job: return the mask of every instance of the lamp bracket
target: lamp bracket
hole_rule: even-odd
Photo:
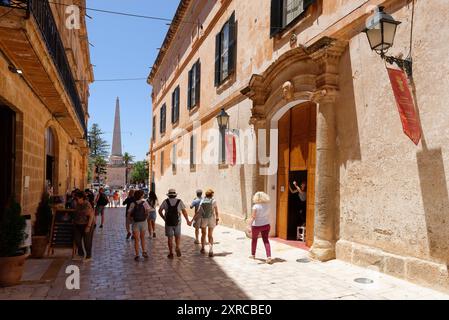
[[[382,57],[387,63],[391,64],[395,64],[406,73],[410,80],[411,79],[413,78],[413,64],[411,56],[405,59],[401,59],[396,57],[390,56],[382,55]]]

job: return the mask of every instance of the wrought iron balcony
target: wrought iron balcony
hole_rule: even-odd
[[[84,131],[84,137],[87,138],[87,128],[85,120],[85,114],[72,72],[66,55],[64,46],[62,41],[52,12],[49,4],[47,0],[0,0],[0,6],[5,6],[14,9],[21,9],[27,11],[27,17],[33,16],[40,30],[40,32],[44,39],[47,49],[50,54],[62,80],[64,87],[70,98],[73,104],[75,112]]]

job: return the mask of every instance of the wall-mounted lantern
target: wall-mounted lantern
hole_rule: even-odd
[[[226,162],[226,146],[225,142],[226,130],[228,129],[229,123],[229,119],[230,117],[222,107],[221,111],[216,118],[217,118],[217,120],[220,132],[220,146],[221,144],[219,160],[221,164],[225,164]]]
[[[385,55],[392,46],[393,46],[396,33],[397,27],[401,22],[396,20],[390,15],[384,12],[384,6],[379,6],[375,14],[367,23],[367,28],[363,31],[366,33],[371,49],[380,55],[382,59],[383,59],[390,64],[396,63],[398,67],[405,71],[410,79],[412,77],[412,61],[411,57],[404,60],[399,58]]]

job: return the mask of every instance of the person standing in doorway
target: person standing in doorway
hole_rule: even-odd
[[[130,226],[132,221],[131,220],[128,216],[128,211],[131,204],[132,203],[135,201],[134,196],[135,191],[132,189],[130,190],[129,190],[127,198],[123,201],[123,205],[127,206],[126,207],[125,212],[125,223],[127,232],[127,236],[126,238],[127,240],[131,238],[132,235]]]
[[[154,191],[150,191],[148,197],[147,201],[150,207],[150,213],[148,219],[148,229],[150,238],[156,238],[155,227],[155,223],[157,215],[156,212],[156,208],[159,204],[158,199]]]
[[[92,226],[94,219],[94,214],[93,209],[87,198],[86,194],[81,191],[77,191],[74,196],[75,204],[74,227],[74,240],[77,246],[78,250],[78,258],[83,259],[87,262],[91,260],[92,254],[92,247],[93,233]],[[84,243],[85,252],[84,253],[83,244]]]
[[[268,264],[272,264],[271,255],[271,249],[270,244],[268,239],[270,230],[270,223],[269,219],[270,207],[270,198],[266,193],[262,192],[257,192],[253,197],[253,203],[252,214],[248,224],[248,231],[251,232],[252,243],[251,248],[251,254],[250,258],[255,259],[257,243],[260,232],[262,237],[265,247],[267,259],[266,261]]]
[[[299,199],[298,221],[297,225],[301,227],[304,227],[306,222],[306,201],[307,197],[306,188],[306,182],[304,181],[301,182],[300,186],[298,186],[296,181],[293,181],[294,190],[290,187],[291,194],[292,193],[298,193]]]
[[[147,221],[150,210],[150,207],[147,202],[143,199],[144,193],[142,190],[137,190],[134,195],[135,200],[130,206],[128,211],[128,215],[131,220],[132,218],[132,227],[135,244],[135,256],[134,260],[138,261],[140,258],[139,250],[141,246],[142,251],[142,255],[144,258],[148,258],[148,255],[146,251],[146,247],[145,236],[147,229]]]
[[[214,257],[213,248],[214,241],[213,236],[213,231],[215,227],[219,221],[219,216],[217,203],[215,199],[213,198],[214,194],[214,190],[208,189],[205,194],[205,198],[201,202],[197,214],[193,219],[200,217],[201,235],[201,249],[200,251],[203,255],[205,252],[206,238],[206,231],[208,239],[210,248],[209,249],[209,257]]]
[[[202,195],[203,191],[199,189],[196,192],[196,197],[192,202],[190,208],[191,209],[195,208],[194,209],[194,217],[197,216],[198,209],[200,204],[203,199]],[[198,214],[198,217],[194,220],[193,221],[193,226],[195,229],[195,239],[194,243],[196,244],[200,244],[199,237],[200,227],[201,229],[200,222],[200,218]]]
[[[187,213],[186,208],[182,200],[177,198],[177,194],[175,189],[169,189],[167,195],[167,199],[163,201],[159,208],[159,214],[165,222],[165,233],[168,239],[168,243],[169,253],[167,257],[170,259],[174,259],[173,250],[173,238],[175,238],[175,249],[177,257],[181,257],[180,243],[181,237],[181,212],[184,217],[188,225],[191,226],[192,222],[190,221]]]
[[[95,223],[94,228],[96,227],[97,223],[97,219],[98,215],[101,215],[101,223],[100,228],[103,228],[104,220],[104,213],[106,205],[110,202],[109,201],[107,196],[105,193],[103,188],[100,188],[96,198],[95,200],[96,206],[95,219]]]

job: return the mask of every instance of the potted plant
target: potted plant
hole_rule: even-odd
[[[48,243],[49,234],[51,226],[52,220],[52,210],[50,204],[50,195],[45,192],[42,197],[42,199],[37,210],[36,216],[36,220],[34,226],[34,230],[32,238],[31,255],[34,258],[41,258],[44,256]]]
[[[24,265],[26,257],[25,251],[20,248],[26,235],[25,232],[26,223],[25,218],[21,214],[21,206],[16,202],[12,200],[1,216],[0,217],[0,286],[8,286],[18,284],[22,277]]]

